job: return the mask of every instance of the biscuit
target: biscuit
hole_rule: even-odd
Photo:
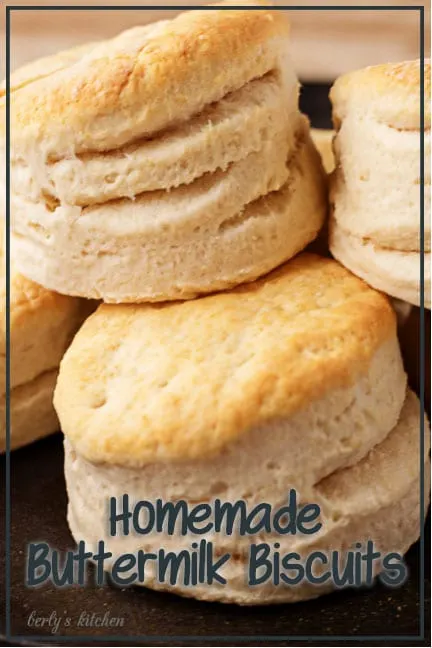
[[[60,359],[82,321],[90,311],[91,305],[78,299],[62,296],[47,290],[20,275],[12,266],[10,293],[10,344],[11,354],[10,377],[11,413],[11,449],[16,448],[58,430],[58,421],[52,404],[52,400]],[[0,452],[4,452],[6,445],[5,418],[6,388],[6,377],[5,278],[3,273],[0,298],[2,328],[1,337],[2,352],[0,356],[0,408],[3,413],[0,434]]]
[[[164,191],[146,192],[133,201],[125,199],[85,208],[65,205],[49,207],[42,203],[34,204],[18,195],[12,195],[15,256],[20,271],[50,289],[72,295],[101,299],[107,302],[130,302],[184,299],[248,281],[271,270],[303,249],[318,234],[326,215],[327,189],[319,156],[311,142],[306,121],[302,120],[296,146],[290,153],[287,145],[270,143],[264,148],[231,165],[227,170],[204,175],[188,185],[182,185],[168,193]]]
[[[374,286],[399,299],[409,299],[412,304],[418,305],[420,301],[420,134],[420,68],[418,60],[403,63],[376,66],[348,74],[337,80],[331,91],[334,124],[337,130],[334,145],[336,169],[331,178],[330,199],[333,208],[330,247],[335,257]],[[430,306],[430,162],[430,110],[428,110],[430,90],[430,61],[425,61],[425,157],[424,228],[425,264],[428,268],[426,279],[426,300]]]
[[[310,536],[263,533],[259,537],[208,533],[200,535],[199,539],[213,542],[217,556],[229,553],[231,557],[218,573],[226,579],[226,584],[183,586],[181,569],[175,585],[158,582],[152,563],[146,563],[144,584],[150,588],[168,590],[184,596],[213,601],[251,605],[291,602],[313,598],[334,589],[331,580],[318,586],[303,581],[297,586],[273,585],[270,580],[258,586],[248,587],[247,579],[250,544],[255,542],[278,543],[281,555],[296,551],[302,561],[315,551],[323,552],[329,561],[333,551],[338,551],[343,565],[346,553],[360,542],[363,548],[369,540],[381,554],[393,552],[403,555],[420,535],[419,505],[420,493],[420,416],[418,399],[409,390],[399,421],[387,437],[356,464],[335,472],[314,484],[302,500],[320,505],[322,527],[318,533]],[[69,502],[68,507],[68,523],[75,541],[85,540],[87,549],[96,551],[98,540],[103,539],[114,557],[141,549],[145,552],[157,552],[161,547],[168,551],[191,550],[191,543],[197,540],[197,535],[178,536],[151,532],[144,536],[135,534],[107,536],[107,497],[114,497],[120,501],[124,493],[128,493],[131,502],[146,500],[154,502],[160,497],[164,502],[190,497],[192,506],[221,497],[222,501],[233,501],[246,496],[234,486],[226,492],[208,490],[207,497],[195,494],[189,482],[183,479],[182,464],[152,463],[138,469],[89,462],[75,450],[70,441],[65,439],[65,472]],[[425,419],[425,472],[425,510],[429,499],[430,470],[429,455],[429,430]],[[282,470],[278,476],[278,507],[286,501],[286,494],[292,486],[291,476]],[[246,459],[238,454],[238,470],[245,477],[249,469]],[[254,490],[256,503],[267,502],[265,494]],[[374,564],[374,576],[383,568],[380,562]],[[277,467],[281,469],[284,462],[282,452]],[[173,491],[173,477],[181,479]],[[255,481],[261,474],[254,472]]]
[[[54,402],[64,431],[78,453],[94,463],[106,462],[137,468],[158,461],[168,488],[170,471],[178,468],[194,493],[200,497],[220,481],[244,494],[263,492],[271,499],[278,495],[271,462],[279,464],[283,457],[283,473],[293,479],[300,490],[340,467],[358,461],[395,426],[405,395],[406,380],[397,340],[395,315],[386,297],[374,291],[334,261],[303,253],[265,278],[226,292],[187,302],[157,305],[103,305],[86,321],[62,361]],[[238,471],[241,456],[249,467],[248,471]],[[257,473],[262,474],[262,483],[255,482]]]
[[[310,139],[308,122],[298,111],[299,85],[288,55],[288,27],[285,15],[266,7],[259,11],[235,9],[227,2],[207,10],[188,11],[172,20],[132,29],[113,39],[49,58],[45,75],[42,63],[15,74],[11,102],[12,153],[11,176],[12,226],[17,267],[25,275],[49,289],[69,295],[100,299],[114,303],[188,299],[255,279],[292,257],[317,236],[327,213],[327,188],[323,168]]]

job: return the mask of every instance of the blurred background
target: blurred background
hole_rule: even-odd
[[[388,8],[379,11],[354,9],[360,6],[381,5],[373,0],[329,0],[328,4],[335,6],[350,6],[352,10],[290,10],[290,18],[292,25],[292,52],[297,71],[302,81],[313,84],[330,82],[343,72],[375,63],[419,58],[419,12],[401,10],[401,6],[424,6],[426,11],[426,51],[430,52],[430,1],[422,2],[415,0],[382,1]],[[41,11],[31,10],[35,6],[72,5],[103,6],[124,5],[146,7],[152,4],[141,0],[30,0],[2,0],[2,6],[11,6],[29,7],[26,11],[13,11],[11,21],[11,63],[13,69],[35,58],[88,41],[109,37],[126,28],[174,15],[177,7],[186,4],[193,6],[207,3],[195,0],[159,3],[174,7],[172,11],[151,10],[95,11],[78,10],[72,11]],[[2,39],[0,70],[1,78],[5,76],[5,12],[1,11],[0,23]],[[285,2],[276,0],[273,4],[312,7],[325,5],[322,0]]]

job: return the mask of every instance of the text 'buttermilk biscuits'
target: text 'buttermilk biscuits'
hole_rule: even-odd
[[[185,12],[174,19],[132,29],[111,40],[71,50],[25,68],[13,75],[11,96],[13,239],[18,269],[45,287],[67,294],[120,302],[158,301],[187,298],[230,287],[265,274],[303,249],[318,234],[326,214],[326,183],[320,159],[310,139],[309,125],[298,109],[298,82],[288,56],[288,25],[281,11],[218,9],[216,4],[213,10]]]
[[[380,65],[350,73],[337,80],[331,91],[334,124],[337,132],[334,142],[336,169],[332,178],[330,199],[334,209],[330,226],[330,248],[335,257],[377,289],[415,305],[420,304],[420,236],[421,190],[420,156],[421,148],[420,61],[412,61],[403,63]],[[424,183],[425,306],[430,307],[430,61],[426,61],[424,71],[424,142],[425,146]]]
[[[69,520],[74,537],[91,543],[105,536],[106,524],[101,498],[122,491],[139,498],[206,502],[215,497],[228,501],[244,500],[250,505],[262,501],[276,505],[285,499],[288,488],[296,488],[303,502],[321,498],[320,484],[335,472],[361,462],[396,427],[406,394],[406,381],[397,340],[395,316],[387,299],[366,285],[334,261],[304,253],[261,280],[228,291],[188,302],[159,305],[103,305],[85,323],[63,359],[55,395],[55,405],[67,442],[66,474],[70,501]],[[236,569],[229,577],[229,587],[176,590],[199,598],[254,603],[310,597],[312,592],[250,589],[238,580],[247,540],[235,537],[213,538],[219,551],[227,546],[239,557]],[[331,537],[333,527],[343,546],[347,537],[355,541],[356,524],[350,501],[346,502],[347,535],[331,522],[331,496],[323,499],[323,513],[330,525],[329,547],[338,542]],[[167,543],[173,549],[178,538],[150,537],[145,540],[121,538],[109,549],[115,552],[153,546]],[[415,473],[405,481],[399,497],[414,497],[409,489]],[[405,550],[414,539],[417,529],[403,532]],[[386,528],[397,527],[399,518],[385,514]],[[378,474],[370,474],[371,489],[383,487]],[[382,503],[372,504],[366,517],[383,512]],[[391,535],[382,543],[388,548]]]

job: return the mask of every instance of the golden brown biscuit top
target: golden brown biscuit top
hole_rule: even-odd
[[[369,67],[349,73],[337,79],[331,90],[330,95],[333,106],[333,115],[335,126],[351,112],[364,113],[371,113],[378,121],[393,127],[407,130],[420,128],[420,60],[385,64]],[[431,81],[430,60],[425,60],[424,70],[425,128],[430,128],[430,105]]]
[[[29,84],[46,77],[76,62],[96,46],[97,43],[88,43],[59,52],[53,55],[44,57],[31,62],[21,67],[10,75],[10,87],[11,93],[16,91],[24,87]],[[6,82],[5,80],[0,83],[0,97],[4,96],[6,92]]]
[[[85,323],[62,361],[55,402],[63,430],[79,453],[92,461],[134,466],[156,461],[176,461],[211,457],[255,427],[293,414],[331,391],[351,385],[367,371],[372,357],[381,344],[396,334],[395,316],[387,299],[351,274],[335,261],[308,254],[302,254],[264,278],[229,291],[186,302],[155,305],[103,305]]]
[[[18,153],[29,154],[36,144],[46,156],[60,156],[88,151],[103,151],[119,147],[136,138],[150,135],[176,121],[186,119],[205,105],[238,88],[248,81],[267,72],[275,65],[288,30],[286,19],[280,12],[273,12],[269,9],[254,10],[218,9],[223,6],[231,6],[233,2],[215,4],[213,9],[187,11],[170,20],[132,29],[111,40],[99,43],[75,61],[73,52],[68,66],[57,69],[55,62],[52,74],[25,85],[11,95],[11,124],[14,131],[14,147]],[[258,0],[257,5],[268,5]]]

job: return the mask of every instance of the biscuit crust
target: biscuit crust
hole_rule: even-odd
[[[366,239],[356,236],[342,228],[335,219],[331,219],[329,230],[330,234],[330,246],[333,256],[354,273],[375,288],[387,294],[414,305],[420,306],[420,253],[416,251],[406,251],[381,247]],[[431,309],[431,252],[424,252],[424,304],[426,308]]]
[[[78,299],[64,296],[45,289],[12,269],[11,278],[10,322],[11,332],[11,389],[32,380],[41,373],[57,368],[60,360],[76,328],[85,316],[88,304]],[[1,320],[0,337],[2,349],[0,368],[0,392],[4,394],[5,388],[5,284],[3,281],[0,290],[0,312]]]
[[[379,370],[392,375],[396,391],[405,389],[405,380],[397,346],[395,316],[387,299],[367,286],[334,261],[303,253],[265,278],[224,293],[208,296],[194,301],[159,305],[103,305],[87,320],[63,359],[55,397],[55,405],[65,433],[79,452],[91,461],[140,466],[153,460],[175,461],[216,455],[252,428],[292,416],[310,403],[325,398],[329,391],[351,386],[368,372],[373,357],[386,342],[395,344]],[[401,407],[395,394],[392,407],[397,416]]]
[[[334,109],[335,128],[351,111],[370,114],[378,121],[396,129],[416,130],[420,129],[420,60],[383,64],[366,68],[346,74],[337,79],[330,92],[330,96]],[[430,113],[431,78],[430,59],[425,59],[424,76],[425,128],[430,129],[431,122]]]
[[[214,4],[214,10],[187,11],[173,19],[128,31],[109,41],[102,42],[71,65],[28,85],[13,93],[11,126],[14,133],[14,150],[17,155],[27,155],[37,147],[42,158],[59,157],[91,151],[105,151],[122,146],[138,137],[149,136],[168,126],[190,118],[208,104],[239,88],[252,79],[263,75],[278,66],[278,61],[285,49],[288,24],[282,12],[227,9],[221,11],[217,8],[233,3]],[[237,61],[235,65],[226,65],[233,60]]]

